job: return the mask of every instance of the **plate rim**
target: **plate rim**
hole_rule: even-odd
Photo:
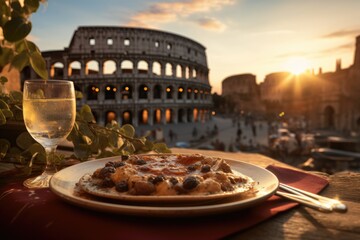
[[[222,203],[216,203],[207,205],[160,206],[136,205],[136,201],[130,205],[123,202],[112,203],[83,198],[74,194],[75,185],[67,188],[59,186],[55,183],[57,178],[66,171],[71,171],[70,168],[80,168],[84,165],[89,165],[114,160],[119,158],[119,156],[114,157],[110,157],[92,160],[76,164],[61,170],[53,175],[50,181],[49,187],[52,192],[64,200],[75,205],[98,211],[132,215],[167,217],[172,216],[176,217],[181,216],[199,216],[225,212],[236,209],[242,209],[263,201],[274,195],[279,185],[279,180],[273,173],[266,169],[257,165],[230,158],[221,158],[233,165],[234,163],[243,164],[258,171],[263,171],[271,177],[273,182],[274,187],[273,187],[265,193],[259,196],[251,197],[234,201]],[[175,155],[179,154],[184,155],[192,155],[194,154],[176,153],[168,153],[171,155]],[[67,182],[78,182],[79,179],[71,179]],[[140,154],[143,155],[165,155],[163,154]],[[202,155],[211,157],[212,156],[203,154]],[[257,183],[257,179],[253,180]]]

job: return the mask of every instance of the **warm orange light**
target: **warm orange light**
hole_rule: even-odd
[[[96,88],[95,91],[98,92],[99,92],[99,88]]]
[[[115,88],[113,88],[113,91],[116,92],[118,90]]]
[[[170,92],[172,90],[170,88],[166,88],[166,92]]]
[[[300,74],[306,71],[309,67],[309,61],[304,58],[300,57],[294,57],[289,59],[288,59],[286,63],[285,64],[285,68],[292,73],[296,75]]]
[[[129,91],[129,87],[126,86],[125,89],[125,91]]]
[[[146,87],[142,88],[145,90],[143,91],[148,91],[148,88]]]
[[[111,88],[108,86],[106,88],[107,91],[110,91]]]
[[[188,92],[191,92],[193,90],[189,89],[188,88]]]
[[[179,92],[183,92],[183,88],[179,88],[178,90]]]

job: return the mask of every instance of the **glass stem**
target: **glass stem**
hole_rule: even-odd
[[[44,174],[52,175],[57,171],[55,158],[55,154],[56,146],[52,146],[50,147],[45,147],[46,155],[46,166],[44,172]]]

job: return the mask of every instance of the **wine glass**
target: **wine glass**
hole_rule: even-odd
[[[23,97],[23,113],[25,125],[28,131],[33,138],[45,148],[46,154],[46,164],[45,169],[41,175],[25,180],[23,184],[29,188],[45,188],[49,186],[49,181],[52,176],[57,170],[54,160],[54,155],[58,144],[64,140],[68,136],[72,129],[75,121],[76,109],[75,92],[73,82],[62,80],[28,80],[24,82]]]

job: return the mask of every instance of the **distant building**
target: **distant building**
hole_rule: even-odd
[[[313,72],[309,72],[299,75],[295,75],[285,72],[272,73],[267,75],[264,80],[259,86],[261,103],[264,110],[262,114],[270,118],[278,117],[280,113],[284,112],[284,119],[288,121],[296,119],[301,119],[305,121],[307,129],[321,129],[338,130],[346,132],[353,131],[360,131],[360,35],[356,39],[356,45],[355,56],[353,65],[345,69],[341,69],[341,60],[336,60],[336,70],[332,72],[323,73],[320,68],[317,74]],[[225,95],[232,91],[241,92],[248,92],[249,88],[244,84],[236,85],[242,89],[234,90],[237,86],[224,84],[228,78],[223,81],[223,91]],[[241,107],[249,109],[254,108],[254,103],[242,101],[242,104],[249,104]],[[246,77],[252,74],[245,74]],[[255,107],[257,110],[262,108]]]
[[[222,81],[222,95],[226,98],[228,98],[235,103],[235,109],[231,109],[232,111],[237,112],[248,112],[255,113],[262,112],[263,108],[260,101],[260,96],[259,87],[256,82],[256,76],[252,74],[241,74],[228,77]]]
[[[171,33],[155,30],[125,27],[95,26],[85,26],[79,28],[75,31],[68,48],[61,50],[43,52],[51,79],[65,79],[73,81],[77,90],[81,91],[85,97],[77,103],[79,108],[84,104],[90,105],[98,122],[102,124],[115,120],[122,124],[129,123],[135,126],[142,124],[150,125],[171,123],[205,121],[210,118],[212,105],[211,94],[211,88],[208,77],[209,72],[206,54],[204,46],[188,38]],[[23,72],[23,78],[36,78],[36,73],[29,68]]]

